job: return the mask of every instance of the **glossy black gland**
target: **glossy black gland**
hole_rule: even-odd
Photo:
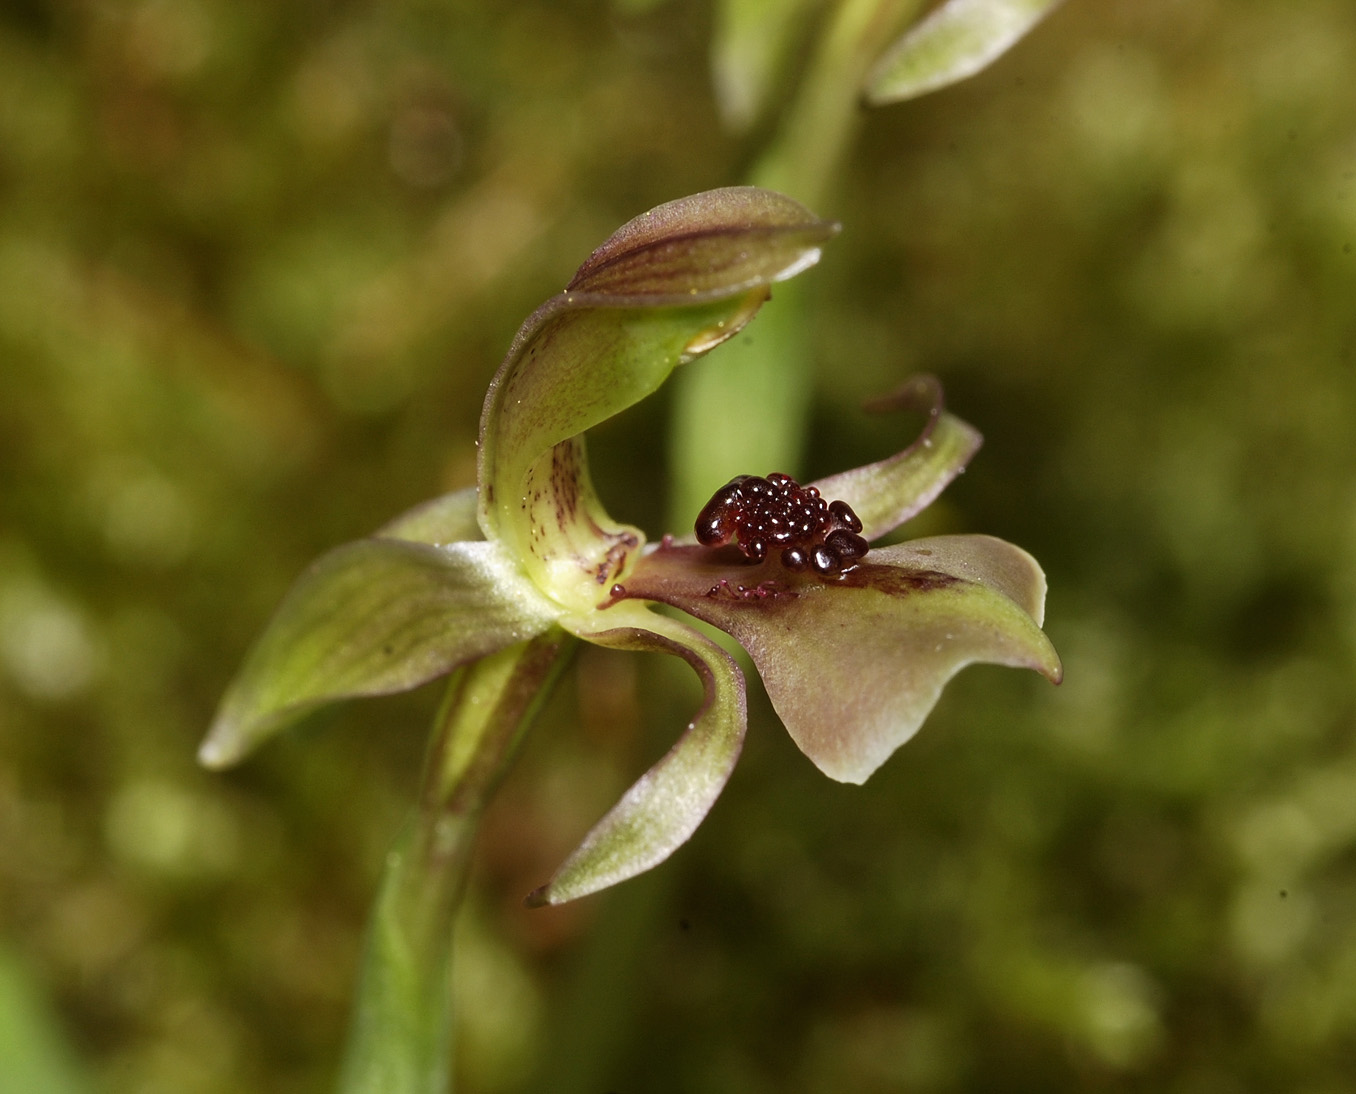
[[[775,550],[782,565],[792,571],[811,569],[823,576],[834,575],[852,567],[870,548],[860,534],[863,525],[846,501],[827,502],[813,485],[803,487],[785,474],[774,473],[765,477],[739,476],[716,492],[699,514],[694,528],[699,543],[714,547],[734,541],[743,555],[753,562],[761,562]]]
[[[826,545],[836,556],[845,561],[849,559],[855,560],[865,555],[870,548],[865,539],[844,527],[830,532],[826,538]]]
[[[855,513],[845,501],[835,500],[829,504],[829,513],[837,520],[839,527],[846,529],[850,533],[856,534],[862,532],[862,523]]]

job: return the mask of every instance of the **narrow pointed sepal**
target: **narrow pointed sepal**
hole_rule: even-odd
[[[929,373],[912,377],[896,391],[867,405],[871,411],[922,410],[928,415],[922,431],[909,447],[889,458],[810,483],[826,498],[842,500],[851,507],[862,524],[861,535],[869,541],[882,537],[926,508],[965,468],[983,443],[979,431],[945,410],[941,383]]]
[[[1060,0],[947,0],[914,26],[883,54],[867,79],[866,102],[877,105],[906,100],[949,86],[982,71],[1022,39]]]
[[[593,829],[547,884],[534,891],[526,900],[534,906],[567,902],[627,880],[661,863],[690,838],[727,783],[742,748],[747,718],[743,675],[728,654],[691,628],[633,604],[621,604],[576,633],[593,643],[619,649],[666,652],[684,658],[700,676],[704,690],[702,706],[677,743],[625,795]]]
[[[871,550],[859,565],[838,577],[821,580],[790,573],[773,562],[756,567],[711,561],[725,557],[697,547],[663,547],[643,560],[626,584],[625,595],[669,603],[731,634],[751,655],[775,708],[797,745],[825,774],[844,782],[861,783],[920,728],[946,683],[960,669],[977,662],[1032,668],[1057,683],[1062,675],[1059,658],[1041,628],[1045,579],[1034,559],[1019,548],[988,536],[949,536]]]
[[[202,764],[220,768],[238,761],[266,738],[320,705],[334,700],[407,691],[465,662],[542,633],[554,623],[559,611],[527,581],[497,545],[484,542],[455,544],[445,547],[375,537],[344,545],[319,558],[294,584],[228,690],[198,755]]]

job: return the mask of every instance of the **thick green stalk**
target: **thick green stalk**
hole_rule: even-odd
[[[453,921],[464,891],[478,818],[511,761],[526,728],[548,692],[574,640],[555,630],[465,666],[452,677],[436,720],[418,806],[388,857],[369,927],[351,1031],[339,1088],[341,1094],[446,1094],[450,1088],[452,1019],[451,972]]]

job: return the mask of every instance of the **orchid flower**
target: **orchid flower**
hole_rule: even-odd
[[[927,425],[913,444],[892,458],[801,486],[782,474],[736,477],[703,510],[694,533],[648,545],[640,530],[609,517],[590,484],[583,433],[655,391],[673,370],[738,333],[769,296],[771,286],[812,266],[837,228],[779,193],[746,187],[717,190],[666,204],[629,222],[589,257],[563,292],[547,301],[523,325],[488,390],[480,425],[477,487],[435,500],[317,561],[294,585],[226,695],[199,756],[209,767],[231,764],[295,719],[326,702],[407,690],[460,667],[568,645],[565,635],[617,649],[664,652],[686,660],[704,685],[702,706],[669,752],[633,785],[531,902],[561,903],[627,879],[663,861],[694,832],[726,784],[746,734],[745,681],[734,658],[689,623],[652,609],[665,603],[728,633],[749,653],[779,716],[808,758],[831,778],[860,784],[917,730],[953,673],[975,661],[1033,668],[1058,683],[1060,661],[1041,628],[1046,581],[1035,561],[1019,548],[984,535],[945,536],[882,547],[869,546],[928,505],[979,449],[979,433],[943,408],[938,382],[926,377],[909,382],[894,400],[926,409]]]

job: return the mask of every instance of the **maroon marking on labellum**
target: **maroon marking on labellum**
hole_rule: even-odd
[[[723,597],[742,601],[774,599],[787,595],[794,595],[774,581],[764,581],[755,586],[732,585],[727,578],[722,578],[707,591],[706,596],[713,599]]]
[[[765,478],[751,475],[738,476],[716,492],[700,512],[695,523],[695,536],[702,545],[714,547],[733,542],[749,561],[759,563],[775,553],[783,567],[794,572],[812,569],[820,576],[834,576],[850,571],[869,550],[868,542],[860,536],[862,522],[845,501],[826,501],[814,486],[802,486],[786,475],[774,472]]]
[[[845,578],[844,584],[854,587],[870,588],[890,596],[903,597],[922,592],[933,592],[965,584],[965,580],[954,575],[932,570],[909,570],[894,566],[880,566],[868,563],[858,567]]]

